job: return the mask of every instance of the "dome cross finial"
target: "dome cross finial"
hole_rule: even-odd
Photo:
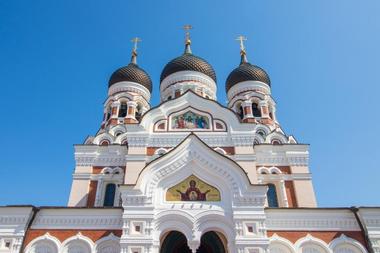
[[[191,25],[187,24],[188,25],[184,25],[183,28],[185,31],[185,53],[189,53],[189,54],[193,53],[191,52],[190,43],[191,45],[190,32],[189,32],[193,27]]]
[[[132,52],[131,63],[136,64],[137,64],[137,47],[138,43],[142,41],[140,38],[136,37],[134,38],[130,41],[134,43],[134,44]]]
[[[244,41],[248,40],[247,39],[247,38],[241,35],[236,38],[237,41],[240,41],[240,47],[241,61],[241,65],[242,63],[246,63],[248,62],[246,54],[245,46],[244,45]]]

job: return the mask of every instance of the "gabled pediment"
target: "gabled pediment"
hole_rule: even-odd
[[[245,205],[247,202],[251,205],[263,205],[265,200],[266,186],[252,185],[245,171],[234,161],[210,148],[200,139],[194,134],[190,134],[186,139],[175,148],[169,152],[153,161],[144,168],[139,175],[135,185],[126,186],[124,187],[128,194],[124,194],[126,198],[137,195],[144,196],[144,201],[161,202],[166,202],[166,192],[174,186],[179,185],[191,176],[194,176],[206,184],[219,191],[221,202],[226,203],[232,203]],[[199,192],[204,193],[208,189]]]

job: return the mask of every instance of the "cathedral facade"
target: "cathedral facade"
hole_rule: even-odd
[[[150,104],[152,82],[149,76],[137,63],[137,49],[133,48],[131,62],[113,73],[108,84],[108,95],[104,105],[104,116],[100,129],[95,136],[89,136],[83,144],[75,145],[75,167],[68,207],[0,206],[0,253],[176,253],[368,253],[380,252],[380,209],[367,207],[335,208],[318,208],[309,169],[309,146],[298,142],[294,137],[285,133],[281,127],[276,114],[276,103],[271,94],[272,85],[268,74],[262,68],[249,63],[241,36],[240,62],[224,82],[228,100],[227,107],[217,102],[217,81],[215,71],[208,62],[192,53],[190,37],[187,33],[184,53],[171,61],[164,67],[160,79],[160,104],[153,108]]]

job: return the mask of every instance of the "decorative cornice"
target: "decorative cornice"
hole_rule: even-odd
[[[84,216],[61,215],[57,215],[47,216],[43,215],[37,217],[32,226],[33,229],[58,229],[56,228],[63,229],[110,229],[108,230],[115,229],[122,229],[122,219],[121,215],[119,216],[98,215]]]
[[[360,227],[352,213],[345,210],[341,211],[317,209],[313,210],[298,210],[293,209],[289,210],[266,210],[267,218],[265,224],[267,230],[282,231],[345,231],[360,231]]]

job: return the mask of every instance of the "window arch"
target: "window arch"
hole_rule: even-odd
[[[242,105],[243,104],[238,104],[236,108],[237,108],[236,110],[238,115],[240,119],[244,119],[244,109]]]
[[[128,108],[127,103],[125,102],[121,102],[119,109],[119,112],[118,117],[125,117],[127,116]]]
[[[54,243],[48,240],[44,240],[42,241],[36,242],[33,246],[30,252],[33,253],[58,253],[57,248]]]
[[[276,186],[273,184],[268,184],[267,199],[269,208],[270,207],[279,207],[278,202],[278,200],[276,190]]]
[[[100,146],[107,146],[111,143],[107,140],[104,140],[100,142]]]
[[[279,243],[271,243],[269,247],[269,252],[272,253],[291,253],[291,250],[287,247],[286,246]]]
[[[139,104],[137,104],[135,116],[136,120],[140,121],[142,116],[142,106]]]
[[[302,253],[327,253],[325,249],[324,249],[320,246],[316,244],[312,243],[307,243],[304,245],[302,245],[301,250]]]
[[[67,253],[89,253],[91,252],[91,248],[89,247],[88,243],[79,239],[77,239],[68,243],[66,247],[64,252]]]
[[[115,195],[116,191],[116,185],[111,183],[106,186],[104,198],[103,206],[114,206]]]
[[[336,253],[361,253],[361,251],[354,246],[353,246],[349,244],[342,244],[344,245],[340,245],[335,248],[334,248],[333,252]]]
[[[259,108],[257,103],[252,103],[252,113],[254,117],[261,117],[261,112],[260,108]]]
[[[110,106],[107,108],[106,115],[106,121],[108,121],[110,119],[112,111],[112,108]]]
[[[271,143],[274,145],[281,145],[281,141],[277,139],[273,139]]]

